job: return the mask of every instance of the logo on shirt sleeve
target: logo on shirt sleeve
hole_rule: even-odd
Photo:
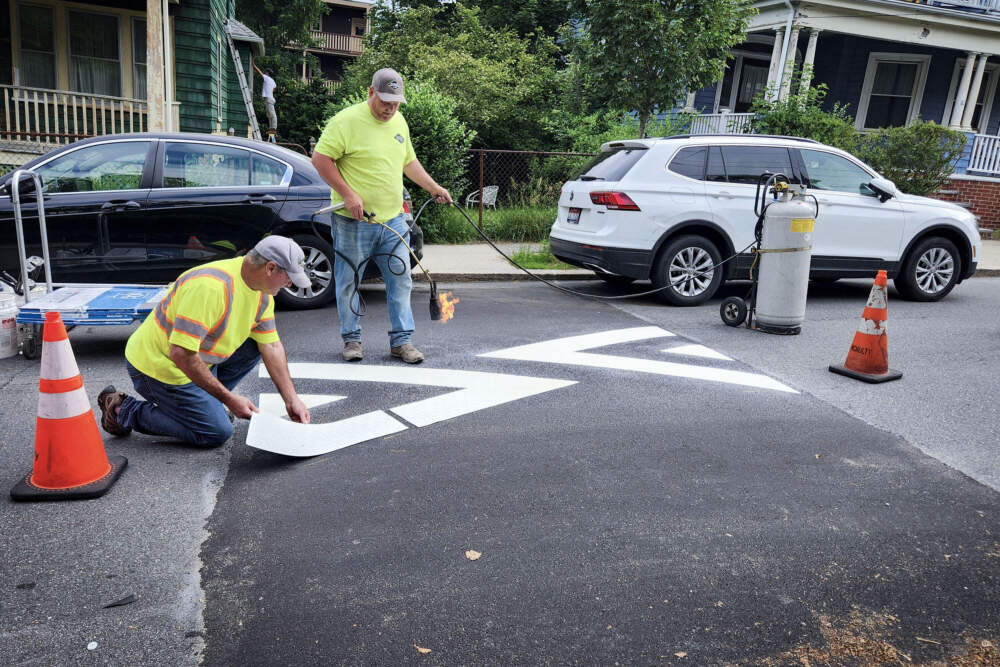
[[[394,138],[399,142],[402,143],[404,143],[404,137],[400,134],[396,134]]]

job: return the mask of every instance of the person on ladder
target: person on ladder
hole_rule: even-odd
[[[266,107],[269,125],[267,141],[275,143],[276,141],[277,117],[275,109],[275,102],[274,93],[276,86],[275,80],[273,79],[274,71],[269,68],[262,72],[254,63],[253,68],[262,78],[262,94]]]

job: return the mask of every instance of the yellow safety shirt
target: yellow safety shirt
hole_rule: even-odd
[[[403,167],[416,159],[406,121],[398,110],[387,123],[376,119],[366,100],[340,111],[329,120],[315,148],[316,151],[333,159],[345,181],[362,199],[366,211],[375,213],[376,221],[387,221],[402,213]],[[331,203],[338,203],[344,199],[335,191],[331,189]]]
[[[125,353],[127,361],[141,372],[163,383],[177,385],[192,382],[168,357],[171,344],[197,352],[200,358],[209,365],[220,363],[233,354],[249,337],[260,343],[279,341],[275,325],[273,300],[268,294],[251,289],[241,278],[242,256],[198,266],[185,272],[170,287],[166,295],[128,340]]]

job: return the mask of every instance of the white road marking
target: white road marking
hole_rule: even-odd
[[[675,335],[658,327],[636,327],[563,338],[515,347],[479,355],[485,357],[586,366],[657,374],[747,386],[792,393],[799,393],[790,387],[761,374],[620,356],[582,352],[581,350],[627,342]]]
[[[293,378],[338,381],[379,382],[418,385],[458,389],[448,393],[395,407],[390,410],[416,427],[420,427],[505,403],[576,384],[572,381],[483,372],[416,367],[307,363],[291,363],[288,370]],[[281,419],[264,410],[252,418],[246,444],[258,448],[294,456],[313,456],[403,430],[407,427],[385,412],[379,411],[327,424],[300,424]],[[260,366],[259,377],[267,377],[266,367]],[[266,394],[261,394],[261,403],[271,403]],[[279,397],[280,411],[284,409]],[[326,399],[337,399],[327,395]]]
[[[732,359],[712,349],[702,345],[694,344],[688,344],[661,350],[665,353],[676,354],[728,361],[731,361]]]
[[[276,393],[261,393],[259,396],[258,406],[261,412],[288,419],[287,418],[284,402],[280,395]],[[299,397],[309,409],[341,400],[347,397],[336,395],[306,394],[299,394]]]
[[[367,440],[381,437],[406,430],[407,426],[382,411],[375,411],[327,424],[300,424],[263,412],[252,415],[245,444],[256,448],[288,456],[309,457],[327,453]]]

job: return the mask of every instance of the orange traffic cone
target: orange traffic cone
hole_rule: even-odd
[[[11,489],[11,498],[16,501],[32,501],[98,498],[109,489],[127,465],[126,457],[106,455],[96,421],[60,315],[56,312],[47,312],[44,327],[33,470]]]
[[[887,275],[885,270],[880,270],[877,274],[866,307],[844,364],[829,366],[830,371],[870,383],[881,383],[902,378],[902,373],[888,368],[888,357],[886,323],[887,319]]]

